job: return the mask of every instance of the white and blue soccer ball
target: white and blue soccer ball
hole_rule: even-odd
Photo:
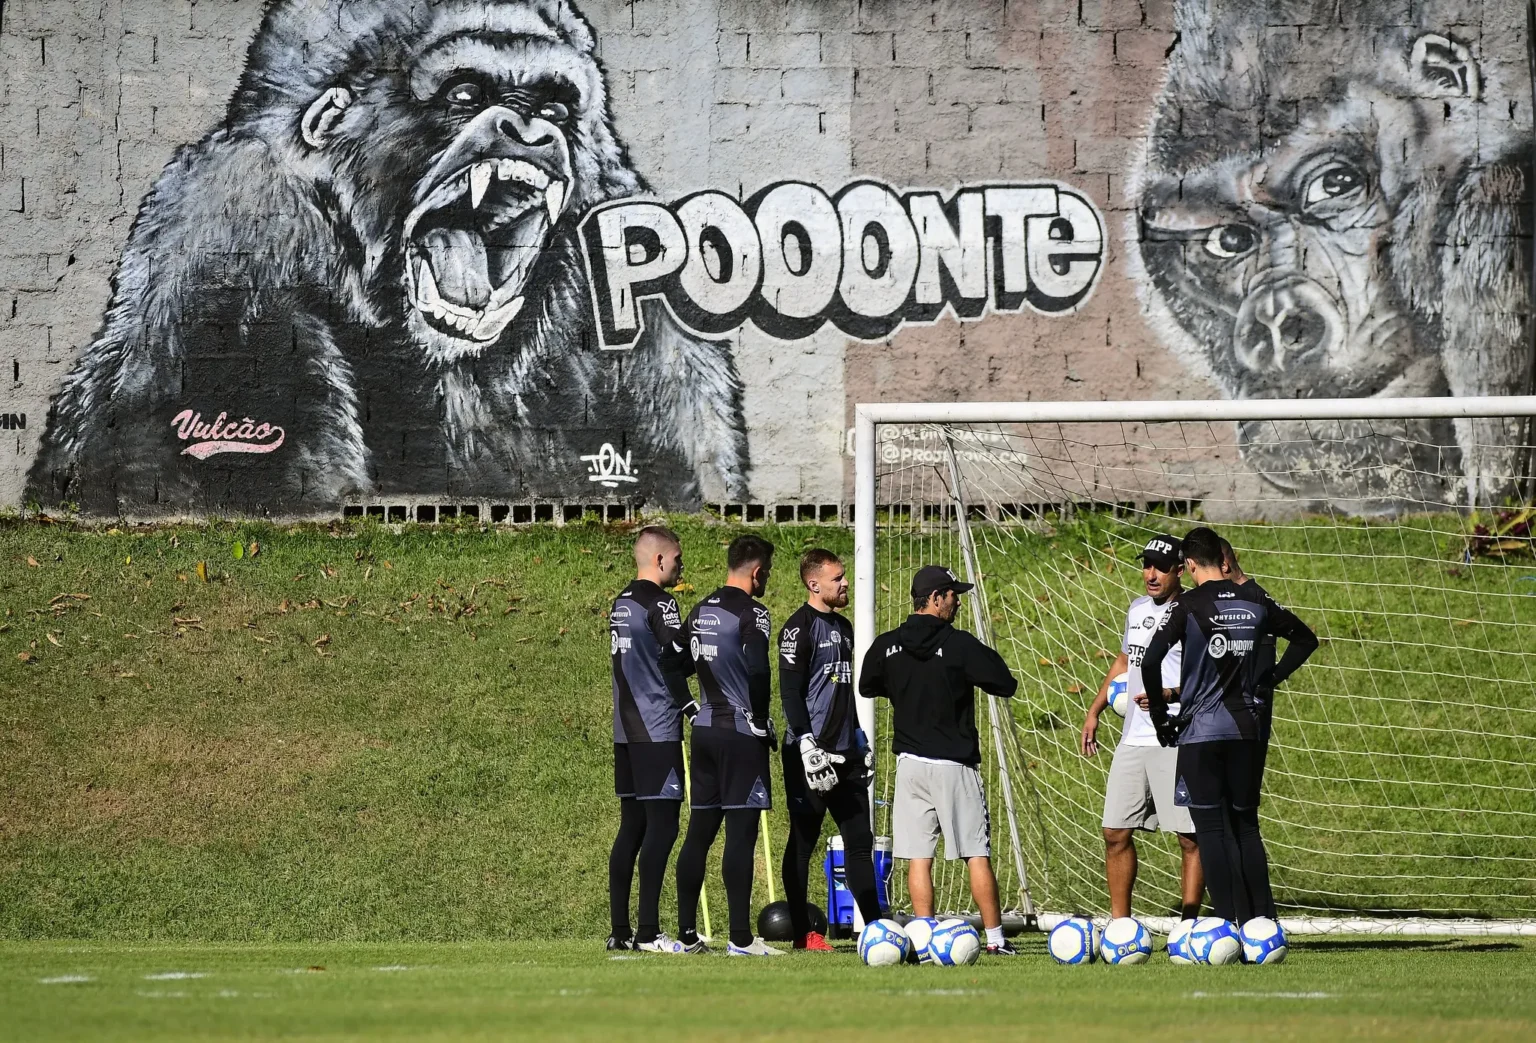
[[[902,927],[893,919],[879,919],[866,925],[859,936],[858,951],[861,959],[867,966],[887,966],[899,964],[905,961],[910,950],[910,941]]]
[[[930,943],[939,924],[937,919],[929,917],[916,917],[907,921],[903,928],[909,940],[909,953],[908,958],[911,962],[922,963],[931,962],[932,958],[929,949]]]
[[[1129,672],[1122,672],[1111,680],[1108,692],[1109,707],[1122,718],[1128,714],[1131,701],[1129,694]]]
[[[1275,920],[1265,917],[1256,917],[1243,924],[1239,931],[1239,937],[1245,962],[1253,964],[1277,964],[1283,962],[1288,952],[1288,945],[1281,927]]]
[[[1104,962],[1114,965],[1131,965],[1145,963],[1150,957],[1152,949],[1152,936],[1141,922],[1131,917],[1121,917],[1110,920],[1103,930],[1100,940],[1099,953]]]
[[[1057,924],[1048,937],[1048,949],[1051,955],[1058,963],[1072,965],[1092,963],[1096,957],[1096,933],[1092,921],[1085,917],[1070,917]]]
[[[942,921],[933,932],[928,947],[929,961],[940,966],[960,966],[974,964],[979,957],[982,948],[980,935],[972,925],[963,919],[955,918]]]
[[[1232,964],[1239,960],[1242,948],[1238,933],[1231,923],[1218,917],[1202,917],[1195,921],[1188,934],[1188,950],[1196,963],[1214,965]]]
[[[1165,947],[1168,955],[1172,963],[1180,965],[1191,965],[1197,962],[1190,950],[1189,940],[1192,927],[1196,921],[1192,919],[1185,919],[1176,924],[1167,937]]]

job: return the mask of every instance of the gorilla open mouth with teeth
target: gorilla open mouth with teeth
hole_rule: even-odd
[[[740,384],[729,346],[687,334],[660,307],[647,313],[647,334],[631,352],[601,351],[574,228],[587,207],[644,190],[613,129],[591,29],[566,0],[376,0],[272,0],[248,54],[245,72],[220,126],[175,156],[144,201],[122,259],[103,328],[66,378],[29,477],[28,496],[45,505],[71,500],[90,513],[146,516],[213,511],[292,514],[333,513],[347,497],[391,495],[519,501],[615,495],[687,509],[707,500],[746,500],[748,466]],[[594,471],[593,459],[627,462],[621,479]]]

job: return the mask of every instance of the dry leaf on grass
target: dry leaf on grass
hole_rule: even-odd
[[[33,661],[34,657],[31,653],[23,651],[23,652],[18,653],[17,658],[23,663],[27,663]]]
[[[205,562],[201,560],[197,562],[195,571],[199,579],[203,582],[208,582],[208,570]]]
[[[312,647],[319,649],[330,644],[332,636],[325,632],[312,643]]]
[[[56,646],[60,646],[61,643],[58,637],[52,631],[46,634],[47,641]]]
[[[26,563],[31,567],[35,568],[40,567],[39,563],[34,557],[29,555],[26,559]]]

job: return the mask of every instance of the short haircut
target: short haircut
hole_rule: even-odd
[[[1183,538],[1181,548],[1181,556],[1199,566],[1220,568],[1223,563],[1222,541],[1218,534],[1209,527],[1201,526],[1190,530]]]
[[[676,533],[666,526],[660,525],[647,525],[639,530],[636,537],[636,546],[649,539],[658,539],[680,547],[680,540]]]
[[[826,549],[813,547],[805,551],[801,557],[799,567],[799,571],[802,582],[807,582],[812,575],[824,566],[841,563],[840,558],[834,553]]]
[[[765,568],[771,567],[774,550],[773,544],[758,536],[751,534],[743,534],[732,540],[727,550],[727,567],[730,572],[735,572],[749,565],[759,565]]]

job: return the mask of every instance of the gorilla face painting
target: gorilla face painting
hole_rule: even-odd
[[[1180,34],[1133,182],[1141,289],[1153,326],[1192,369],[1211,377],[1228,396],[1277,398],[1508,394],[1525,391],[1532,365],[1524,322],[1529,308],[1529,116],[1530,99],[1485,71],[1470,47],[1445,27],[1460,23],[1453,2],[1416,5],[1419,26],[1400,26],[1399,4],[1350,4],[1350,23],[1302,35],[1297,25],[1323,20],[1336,5],[1295,0],[1277,5],[1190,1],[1177,11]],[[1508,421],[1469,421],[1435,424],[1252,425],[1240,432],[1249,462],[1278,487],[1327,501],[1351,483],[1338,480],[1361,466],[1385,463],[1367,499],[1487,502],[1506,495],[1521,429]]]
[[[29,480],[29,498],[45,504],[72,501],[91,513],[145,515],[215,511],[297,514],[334,512],[346,496],[388,494],[522,499],[584,497],[593,478],[582,458],[624,460],[624,496],[685,508],[709,499],[746,499],[748,467],[739,378],[729,346],[686,333],[658,307],[632,351],[601,350],[574,228],[586,208],[644,190],[615,134],[590,28],[565,0],[377,0],[273,0],[266,12],[223,124],[174,157],[140,207],[102,328],[63,384]]]

